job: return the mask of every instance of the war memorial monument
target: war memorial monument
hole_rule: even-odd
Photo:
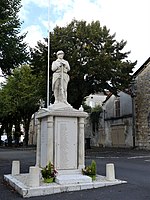
[[[67,72],[71,69],[68,61],[64,60],[64,52],[61,50],[57,52],[57,59],[52,64],[53,77],[52,82],[52,89],[54,93],[55,100],[54,104],[52,104],[47,108],[43,108],[39,109],[37,117],[38,121],[37,143],[36,152],[36,165],[29,168],[29,173],[25,174],[20,173],[20,161],[12,161],[12,172],[8,175],[4,175],[4,179],[24,197],[40,196],[44,195],[48,195],[57,193],[82,190],[96,188],[118,184],[125,183],[125,181],[115,179],[115,174],[114,165],[110,163],[106,165],[106,177],[100,175],[96,175],[96,180],[93,181],[91,177],[86,175],[83,175],[82,171],[85,167],[85,155],[84,132],[84,121],[88,114],[82,110],[84,109],[75,110],[67,101],[67,87],[69,80],[69,76]],[[57,171],[56,177],[54,182],[50,183],[45,183],[42,178],[41,171],[50,161],[53,165]]]

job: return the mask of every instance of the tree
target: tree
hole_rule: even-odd
[[[8,125],[11,116],[11,120],[12,124],[15,124],[16,131],[18,132],[20,123],[23,122],[24,127],[25,131],[25,142],[27,146],[28,144],[28,134],[30,121],[32,116],[39,108],[39,101],[41,97],[40,97],[38,89],[39,85],[39,82],[36,77],[30,72],[32,72],[31,68],[27,65],[23,66],[14,70],[14,74],[8,77],[7,84],[2,87],[1,92],[0,102],[1,104],[3,99],[3,110],[0,110],[0,119],[4,122],[4,118]]]
[[[117,94],[118,89],[122,90],[123,88],[127,87],[131,79],[131,75],[133,67],[135,66],[136,62],[132,62],[127,59],[129,52],[123,52],[123,49],[127,43],[123,40],[119,43],[115,39],[115,34],[110,35],[110,31],[106,26],[102,27],[100,26],[100,22],[98,21],[87,24],[86,21],[79,21],[73,20],[70,24],[65,27],[60,27],[56,26],[54,30],[50,34],[51,49],[51,53],[50,58],[51,62],[56,59],[56,52],[61,49],[65,52],[65,57],[69,62],[71,66],[70,76],[70,80],[68,88],[68,101],[72,104],[74,108],[79,108],[83,101],[84,97],[90,95],[91,93],[104,92],[107,90],[111,91],[113,94]],[[37,68],[39,73],[39,71],[46,70],[45,66],[47,61],[47,46],[39,42],[37,47],[32,52],[32,59],[33,69],[36,74]]]
[[[47,88],[47,59],[48,61],[47,54],[47,44],[46,46],[47,39],[45,39],[45,43],[37,42],[37,47],[33,49],[31,49],[31,58],[32,56],[31,66],[33,74],[36,75],[37,78],[40,84],[38,90],[39,90],[39,94],[41,94],[42,98],[46,103],[47,101]],[[52,71],[50,71],[50,83],[51,85],[52,77]],[[53,93],[51,92],[50,92],[51,94]]]
[[[0,67],[3,73],[3,74],[7,75],[12,73],[12,69],[16,68],[17,66],[28,60],[28,54],[26,49],[27,47],[23,40],[25,38],[26,34],[24,34],[20,35],[20,30],[21,24],[20,20],[17,15],[20,9],[21,5],[21,0],[1,0],[0,3]]]
[[[11,136],[12,136],[13,117],[14,109],[12,106],[11,97],[9,95],[9,90],[7,88],[3,88],[3,90],[1,87],[0,92],[0,118],[1,128],[1,132],[0,130],[1,134],[0,134],[1,136],[4,130],[5,130],[7,134],[8,142],[9,145],[11,145],[12,140]]]

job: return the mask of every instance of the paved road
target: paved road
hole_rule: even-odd
[[[29,199],[34,200],[69,200],[104,200],[150,200],[150,151],[144,151],[117,149],[93,149],[86,152],[86,163],[89,164],[93,158],[97,163],[97,168],[98,174],[105,175],[105,167],[106,163],[114,163],[116,171],[116,178],[125,180],[129,183],[116,186],[106,187],[97,189],[87,190],[77,192],[73,192],[57,194],[48,196],[40,197],[33,197]],[[0,200],[20,200],[23,198],[18,194],[11,188],[7,185],[3,183],[3,174],[9,174],[11,170],[11,164],[12,160],[21,160],[21,172],[28,172],[29,166],[35,165],[35,151],[33,150],[28,151],[0,149]]]

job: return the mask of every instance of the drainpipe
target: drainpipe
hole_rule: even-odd
[[[104,117],[104,135],[105,133],[105,116],[106,112],[104,108],[103,112],[105,113],[103,113],[104,115],[103,119]]]
[[[135,110],[134,97],[132,97],[132,109],[133,117],[132,115],[133,124],[132,128],[133,132],[133,146],[135,149]]]

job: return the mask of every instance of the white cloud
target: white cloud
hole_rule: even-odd
[[[58,19],[55,23],[51,23],[51,27],[57,24],[59,26],[63,26],[70,22],[74,18],[78,20],[85,20],[89,22],[93,20],[100,20],[102,26],[105,25],[110,29],[110,33],[112,34],[116,32],[116,39],[119,41],[123,39],[128,41],[125,50],[130,51],[131,49],[131,53],[128,58],[133,61],[138,60],[137,68],[141,66],[149,56],[150,48],[149,43],[150,45],[150,27],[148,26],[150,17],[149,7],[150,7],[150,0],[141,1],[143,0],[136,1],[126,0],[119,1],[121,0],[97,0],[93,1],[87,0],[76,0],[72,2],[72,7],[66,11],[62,17]]]
[[[22,33],[28,32],[26,38],[23,40],[30,45],[29,46],[33,48],[34,47],[37,45],[37,41],[41,40],[42,42],[43,40],[43,33],[40,26],[38,25],[32,25],[30,26],[29,26],[21,31],[24,32]]]
[[[122,39],[127,40],[127,44],[125,50],[128,51],[132,50],[129,58],[133,61],[138,60],[138,67],[142,65],[149,56],[150,48],[150,29],[149,25],[150,14],[149,10],[150,6],[150,1],[146,0],[142,1],[142,0],[135,1],[127,0],[85,0],[50,0],[50,7],[56,15],[52,17],[52,13],[50,13],[50,28],[53,29],[56,25],[60,26],[64,26],[71,22],[74,18],[78,20],[84,20],[90,22],[93,20],[100,20],[102,26],[105,25],[110,29],[110,33],[112,34],[116,32],[116,39],[120,41]],[[28,34],[28,38],[30,39],[29,44],[31,41],[33,45],[33,38],[40,39],[40,35],[42,39],[43,34],[40,27],[36,26],[32,26],[32,28],[27,29],[32,31],[32,32]],[[30,6],[30,3],[34,3],[42,8],[47,7],[48,9],[48,4],[49,0],[22,0],[23,6]],[[47,28],[44,30],[48,30],[48,22],[44,19],[41,18],[40,20]],[[27,10],[23,12],[26,14]]]
[[[89,0],[74,0],[76,1],[72,1],[72,5],[72,6],[69,7],[70,4],[68,6],[69,8],[60,19],[59,19],[54,23],[60,26],[66,25],[68,23],[73,19],[82,20],[88,21],[97,20],[99,19],[100,7],[100,6],[94,3],[93,3]],[[71,1],[68,2],[70,2],[71,3]],[[67,5],[66,6],[67,8]]]
[[[128,0],[124,1],[116,0],[110,1],[112,0],[108,0],[106,1],[101,1],[102,3],[101,17],[100,18],[101,22],[111,29],[111,33],[117,32],[116,33],[116,38],[120,40],[122,39],[127,40],[127,50],[131,50],[131,53],[129,57],[132,61],[138,60],[137,68],[141,66],[150,55],[149,53],[150,51],[150,45],[149,47],[150,39],[150,27],[148,26],[149,22],[150,14],[149,9],[150,5],[150,1],[149,0],[141,1],[143,0],[136,1],[132,1]]]
[[[1,88],[1,83],[4,83],[6,80],[3,75],[1,68],[0,70],[0,86]]]
[[[32,3],[33,3],[40,7],[47,7],[48,5],[48,0],[22,0],[21,3],[23,6],[30,5]]]
[[[48,1],[50,0],[22,0],[21,3],[22,6],[20,10],[19,16],[21,19],[22,20],[27,20],[29,15],[29,10],[31,6],[31,3],[33,3],[39,7],[42,8],[48,7]]]
[[[29,12],[27,7],[23,6],[22,6],[19,13],[19,18],[22,20],[20,21],[24,20],[22,21],[28,20],[28,18]]]
[[[50,7],[52,7],[56,10],[54,11],[61,11],[70,9],[74,3],[74,0],[64,0],[66,1],[62,0],[61,1],[59,0],[50,0]]]

